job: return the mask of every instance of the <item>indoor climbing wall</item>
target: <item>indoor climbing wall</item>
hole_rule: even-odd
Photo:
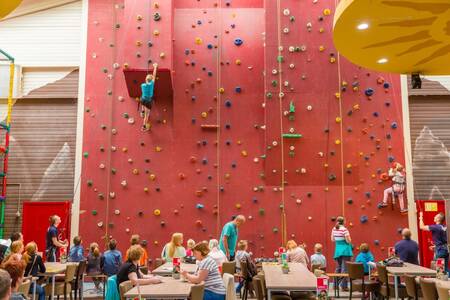
[[[398,231],[408,220],[398,210],[376,208],[388,183],[379,179],[394,160],[403,162],[403,144],[399,77],[367,71],[351,64],[337,54],[333,46],[331,29],[335,2],[328,0],[301,1],[295,0],[178,0],[174,1],[96,0],[89,3],[89,18],[81,196],[80,232],[86,244],[110,236],[119,240],[120,249],[125,250],[131,234],[137,233],[148,242],[150,257],[157,257],[172,233],[178,231],[195,240],[218,238],[222,225],[234,215],[244,214],[248,219],[239,236],[248,240],[255,256],[271,256],[281,243],[289,239],[306,242],[309,254],[317,241],[323,243],[328,256],[333,249],[329,237],[336,215],[346,215],[355,245],[368,241],[377,257],[399,238]],[[141,132],[142,122],[135,99],[146,74],[151,73],[153,62],[158,62],[160,70],[155,89],[155,104],[151,113],[151,132]]]

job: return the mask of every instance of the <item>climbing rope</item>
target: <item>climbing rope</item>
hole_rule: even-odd
[[[283,93],[282,88],[282,60],[280,59],[282,55],[281,30],[281,1],[277,0],[277,28],[278,50],[278,55],[277,62],[278,60],[279,92],[278,96],[279,102],[280,128],[280,132],[281,162],[281,219],[282,245],[286,245],[287,235],[286,221],[285,202],[285,173],[284,150],[283,127],[283,116],[282,97]]]
[[[341,119],[340,123],[339,121],[340,139],[340,160],[341,178],[341,182],[342,212],[342,216],[345,217],[345,184],[344,157],[344,151],[343,128],[343,116],[342,111],[343,113],[342,102],[343,96],[341,92],[341,85],[342,79],[340,59],[340,54],[338,51],[337,55],[338,77],[338,87],[339,95],[340,95],[338,100],[339,106],[339,116]]]
[[[216,91],[217,102],[216,100],[217,120],[218,125],[216,137],[217,141],[216,153],[217,157],[217,171],[216,175],[217,189],[217,198],[216,202],[217,208],[216,232],[216,236],[220,235],[221,233],[220,205],[220,198],[221,190],[220,186],[221,168],[220,157],[221,153],[220,151],[221,145],[220,141],[221,135],[221,94],[219,90],[221,86],[221,66],[220,61],[221,57],[222,37],[222,19],[223,15],[222,10],[222,0],[219,0],[219,4],[216,8],[219,12],[219,27],[218,40],[217,51],[216,68],[217,72]]]

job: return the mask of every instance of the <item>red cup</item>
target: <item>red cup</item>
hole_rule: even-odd
[[[176,266],[180,266],[181,262],[181,259],[179,258],[173,258],[173,265]]]

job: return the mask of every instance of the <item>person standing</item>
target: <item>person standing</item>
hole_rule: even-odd
[[[402,261],[407,262],[413,264],[419,265],[418,257],[419,251],[419,247],[417,242],[413,240],[411,240],[411,232],[408,228],[404,228],[402,231],[402,235],[403,239],[395,244],[394,249],[395,249],[395,253]]]
[[[47,231],[46,236],[46,249],[45,253],[47,262],[56,262],[56,257],[57,249],[60,248],[65,248],[69,245],[68,244],[67,240],[63,241],[59,240],[58,237],[58,226],[59,226],[61,222],[61,218],[57,215],[52,215],[49,219],[50,225]]]
[[[222,230],[221,234],[219,247],[226,256],[229,261],[234,261],[235,257],[235,252],[236,246],[238,239],[238,228],[246,221],[245,216],[241,215],[237,215],[235,219],[225,224]]]
[[[331,241],[335,243],[335,247],[334,258],[337,264],[336,273],[347,273],[347,269],[346,262],[350,261],[353,256],[350,234],[348,230],[344,225],[345,221],[344,217],[339,216],[335,226],[332,230],[331,235]],[[340,285],[343,291],[348,291],[348,283],[346,278],[342,278]]]
[[[430,231],[432,235],[432,239],[435,246],[435,259],[443,258],[445,262],[445,272],[448,273],[448,267],[449,255],[447,243],[447,227],[443,225],[445,218],[444,214],[440,212],[436,216],[435,214],[434,220],[435,224],[431,225],[425,225],[423,219],[423,212],[420,212],[419,217],[419,229],[426,231]]]

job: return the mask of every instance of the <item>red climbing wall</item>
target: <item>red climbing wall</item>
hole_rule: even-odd
[[[240,237],[249,240],[254,256],[270,256],[284,238],[307,242],[309,254],[315,242],[322,242],[329,258],[332,251],[329,235],[335,216],[345,214],[355,244],[368,241],[378,259],[398,239],[397,230],[406,224],[406,217],[388,209],[381,211],[376,207],[387,184],[379,182],[379,174],[388,170],[390,158],[403,162],[403,143],[399,76],[371,72],[354,66],[338,55],[333,47],[331,31],[334,1],[262,0],[215,1],[211,0],[141,1],[90,0],[87,60],[86,112],[84,119],[84,150],[81,201],[80,231],[85,242],[97,241],[106,235],[117,239],[124,250],[132,233],[138,233],[149,242],[150,257],[156,257],[172,232],[179,231],[196,240],[217,238],[222,225],[237,213],[245,214],[249,220],[242,229]],[[161,67],[172,71],[173,99],[167,91],[156,91],[156,103],[151,113],[152,131],[143,133],[135,99],[129,97],[123,69],[147,69],[147,58],[159,63]],[[169,89],[165,73],[156,89]],[[301,138],[283,138],[281,134],[302,134]],[[369,88],[375,93],[369,97],[365,95]],[[154,21],[156,11],[162,17]],[[236,46],[236,38],[244,43]]]

